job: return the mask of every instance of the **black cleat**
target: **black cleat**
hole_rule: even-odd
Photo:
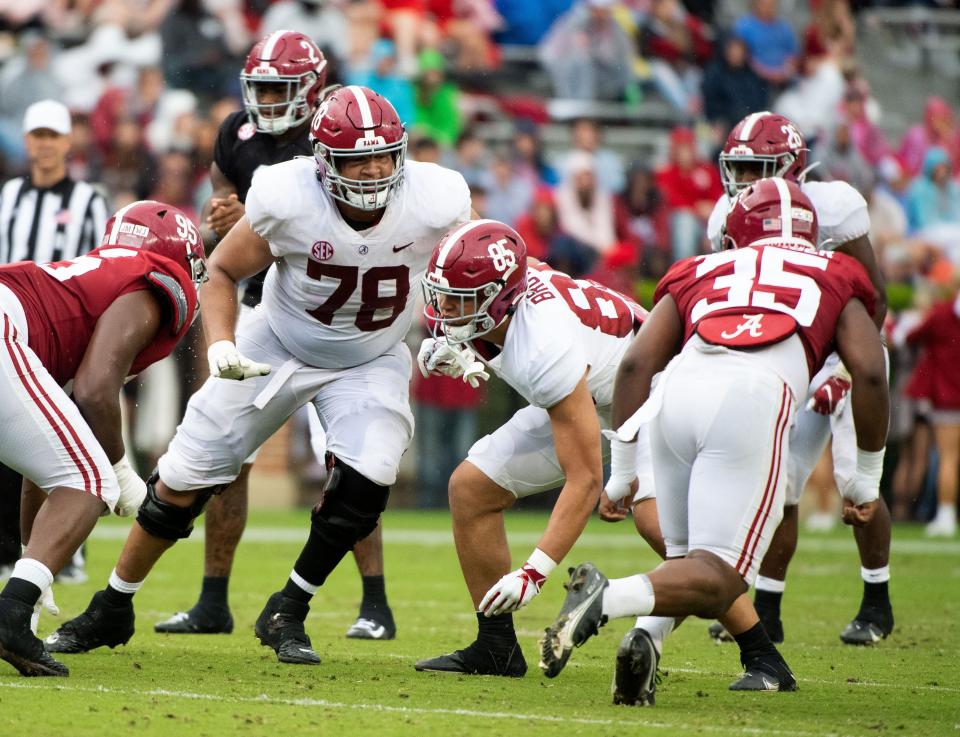
[[[606,623],[607,618],[602,612],[602,594],[609,584],[608,580],[592,563],[583,563],[569,570],[571,579],[563,584],[568,592],[555,622],[546,628],[544,637],[540,640],[541,658],[539,665],[547,677],[556,677],[562,671],[574,647],[580,647]]]
[[[393,640],[396,635],[396,627],[391,613],[389,609],[383,614],[378,613],[365,615],[363,611],[346,633],[346,638],[373,640]]]
[[[657,670],[660,657],[649,634],[644,629],[634,628],[628,632],[618,648],[613,687],[613,703],[617,705],[632,705],[643,706],[655,704],[655,693],[658,679]]]
[[[894,618],[892,609],[888,603],[886,607],[873,607],[862,605],[856,617],[848,624],[844,628],[840,635],[840,640],[846,644],[857,645],[872,645],[887,637],[892,632],[894,625]]]
[[[286,596],[281,592],[275,592],[268,600],[255,623],[255,633],[262,645],[270,647],[276,652],[280,662],[294,664],[315,665],[321,663],[320,658],[313,649],[311,641],[304,628],[304,622],[309,610],[309,605]]]
[[[708,634],[716,643],[729,643],[736,642],[734,638],[720,622],[713,622],[708,628]]]
[[[45,649],[42,641],[34,635],[30,629],[30,623],[33,607],[15,599],[0,599],[0,658],[14,666],[23,676],[69,676],[69,670],[65,665],[53,659]]]
[[[169,618],[154,625],[154,631],[158,633],[173,634],[231,634],[234,628],[234,622],[229,609],[209,609],[197,605],[187,612],[178,612]]]
[[[113,648],[127,643],[134,633],[135,616],[132,601],[126,606],[110,607],[103,602],[104,591],[96,592],[84,612],[63,624],[45,640],[46,649],[50,652],[63,653],[84,653],[102,646]]]
[[[798,684],[789,667],[778,651],[773,653],[754,657],[744,662],[741,656],[745,671],[744,675],[729,686],[729,690],[736,691],[768,691],[775,692],[798,691]]]
[[[524,676],[527,670],[527,665],[519,644],[515,642],[510,650],[494,650],[476,641],[466,648],[433,658],[417,661],[414,666],[417,671],[475,675],[489,675],[520,678]]]

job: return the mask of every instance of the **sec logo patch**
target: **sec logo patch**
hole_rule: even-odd
[[[251,123],[247,122],[240,127],[237,132],[237,136],[241,141],[245,141],[253,137],[256,132],[255,126]]]
[[[332,244],[326,241],[318,241],[313,244],[312,249],[312,257],[318,261],[326,261],[333,257],[334,253],[334,248]]]

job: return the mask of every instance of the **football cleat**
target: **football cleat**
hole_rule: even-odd
[[[734,638],[720,622],[713,622],[708,628],[708,634],[716,643],[729,643],[736,642]]]
[[[541,658],[539,665],[547,677],[556,677],[563,669],[574,647],[580,647],[606,623],[607,618],[602,612],[603,591],[610,585],[608,580],[592,563],[583,563],[569,570],[571,579],[563,584],[568,592],[555,622],[546,628],[544,637],[540,640]]]
[[[196,606],[189,611],[185,612],[178,612],[166,620],[155,624],[154,629],[156,633],[175,634],[231,634],[234,628],[234,622],[230,611],[226,609],[213,611]]]
[[[311,641],[304,628],[304,622],[310,606],[286,596],[281,591],[271,595],[255,623],[255,634],[263,645],[272,648],[276,653],[280,662],[293,664],[314,665],[321,663],[320,658],[313,649]]]
[[[346,638],[373,640],[391,640],[395,638],[396,634],[396,629],[391,616],[387,622],[376,621],[376,619],[360,616],[348,630],[346,633]]]
[[[132,601],[127,606],[117,607],[109,607],[103,602],[104,591],[96,592],[84,612],[63,624],[45,640],[46,649],[50,652],[74,654],[87,652],[102,646],[113,648],[127,643],[134,633],[135,616]]]
[[[889,605],[883,608],[862,606],[856,617],[850,623],[845,626],[840,635],[840,640],[846,644],[857,645],[872,645],[887,637],[892,632],[894,625],[894,619],[892,609]]]
[[[33,607],[15,599],[0,599],[0,659],[9,663],[25,676],[69,676],[69,670],[65,665],[55,660],[46,650],[42,641],[34,635],[30,629],[30,623]]]
[[[613,703],[617,705],[633,705],[642,706],[655,704],[655,693],[658,680],[657,670],[660,657],[649,634],[641,628],[634,628],[628,632],[618,647],[613,686]]]
[[[466,648],[433,658],[417,661],[414,666],[417,671],[473,675],[487,675],[522,678],[527,670],[527,665],[519,644],[515,642],[510,650],[494,650],[476,641]]]
[[[741,656],[745,671],[744,675],[729,686],[729,690],[736,691],[777,691],[790,692],[798,690],[798,684],[789,667],[778,651],[772,653],[754,657],[744,662]]]

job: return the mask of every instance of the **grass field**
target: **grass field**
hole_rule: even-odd
[[[736,646],[713,644],[706,636],[706,622],[689,621],[669,639],[661,666],[666,672],[654,708],[615,707],[609,702],[613,652],[629,621],[614,622],[574,655],[561,677],[548,681],[536,666],[536,640],[563,600],[560,573],[516,620],[530,670],[523,680],[416,674],[413,661],[463,646],[473,638],[476,623],[459,573],[446,514],[391,512],[385,517],[388,594],[399,626],[398,639],[390,642],[357,642],[343,638],[359,603],[359,579],[349,558],[316,597],[306,626],[323,661],[319,667],[284,666],[252,637],[252,624],[269,593],[281,587],[306,535],[306,513],[254,513],[238,557],[230,598],[237,628],[232,636],[171,636],[154,635],[152,623],[193,603],[201,577],[202,533],[170,550],[136,598],[138,632],[127,646],[80,656],[62,656],[73,672],[69,679],[24,679],[0,662],[0,735],[265,735],[289,737],[311,734],[347,735],[446,734],[681,735],[960,735],[960,542],[925,541],[916,527],[895,529],[891,588],[897,622],[894,636],[873,648],[842,646],[837,633],[855,612],[860,597],[859,564],[849,530],[803,535],[784,601],[785,655],[799,679],[800,692],[788,694],[735,694],[726,690],[739,671]],[[591,560],[613,577],[652,567],[654,557],[626,524],[612,527],[594,520],[566,563]],[[126,531],[118,520],[102,521],[89,547],[91,582],[81,586],[56,586],[55,594],[64,616],[74,616],[105,582]],[[537,513],[517,513],[507,518],[515,560],[522,560],[534,545],[546,519]],[[41,636],[54,629],[58,619],[44,615]]]

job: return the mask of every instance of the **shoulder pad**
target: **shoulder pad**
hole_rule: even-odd
[[[459,222],[470,220],[471,200],[468,184],[460,173],[436,164],[420,162],[407,162],[405,176],[416,210],[421,213],[428,226],[433,228],[446,229]]]
[[[151,271],[145,276],[155,289],[165,295],[173,310],[173,334],[179,334],[187,321],[189,310],[189,302],[182,286],[176,279],[168,274],[157,271]]]

